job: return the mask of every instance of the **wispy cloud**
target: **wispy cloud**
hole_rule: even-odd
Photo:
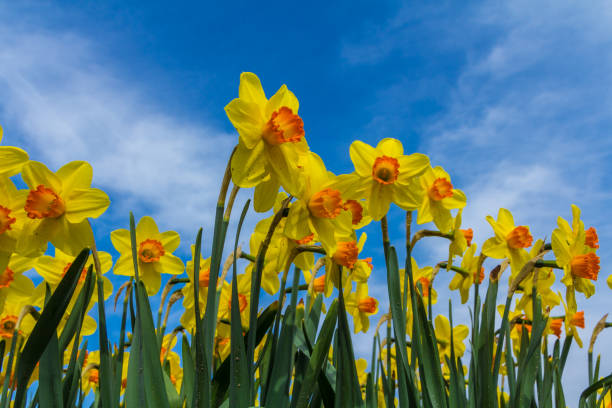
[[[198,226],[208,224],[212,218],[218,189],[225,163],[237,138],[193,118],[177,117],[167,111],[163,100],[151,100],[149,90],[120,75],[121,67],[100,52],[101,44],[76,32],[59,29],[48,29],[32,21],[23,20],[15,24],[1,24],[0,41],[4,44],[0,53],[0,89],[3,96],[0,102],[0,117],[7,133],[3,142],[25,146],[34,158],[56,168],[71,160],[87,160],[94,166],[94,184],[110,193],[113,203],[110,214],[125,221],[128,210],[133,209],[142,215],[149,214],[157,218],[163,229],[174,229],[194,235]]]

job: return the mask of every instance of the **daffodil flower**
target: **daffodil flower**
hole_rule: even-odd
[[[12,254],[9,261],[0,274],[0,310],[2,310],[6,302],[11,303],[18,303],[27,301],[31,297],[34,290],[34,283],[26,276],[23,273],[31,269],[36,259],[22,257],[16,254]]]
[[[423,192],[420,196],[421,200],[418,208],[417,223],[422,224],[433,221],[437,228],[442,232],[447,232],[451,230],[453,225],[452,216],[450,210],[462,208],[466,205],[466,197],[463,191],[454,188],[449,175],[442,167],[438,166],[434,168],[428,166],[419,178],[419,183]]]
[[[336,180],[332,173],[327,171],[320,157],[314,153],[310,153],[303,158],[305,179],[303,187],[297,195],[298,200],[291,205],[284,229],[285,235],[295,240],[300,240],[313,234],[317,237],[328,254],[336,253],[337,237],[350,237],[352,233],[351,213],[345,210],[342,196],[339,190],[331,187]]]
[[[20,172],[23,166],[28,160],[28,154],[23,150],[16,147],[8,146],[0,146],[0,177],[10,177]],[[0,126],[0,142],[2,141],[3,135],[3,130]]]
[[[49,285],[53,291],[61,281],[72,264],[75,257],[67,254],[56,247],[54,256],[43,255],[37,259],[33,266],[38,273]],[[101,273],[104,274],[110,270],[112,266],[112,258],[110,254],[99,250],[98,255],[100,261]],[[93,256],[90,255],[81,272],[75,291],[78,294],[83,286],[86,278],[88,269],[94,264]],[[111,282],[107,277],[103,276],[104,296],[105,300],[109,298],[113,292],[113,286]],[[40,285],[36,288],[40,295],[37,305],[43,307],[44,301],[45,285]],[[91,308],[98,300],[98,290],[94,289],[92,295],[90,302],[87,308]],[[67,310],[71,311],[78,296],[73,296]],[[96,279],[94,279],[94,288],[97,284]]]
[[[19,238],[24,225],[28,219],[25,212],[24,207],[28,192],[24,190],[19,191],[8,177],[0,176],[0,270],[4,270],[8,264],[11,254],[15,251],[17,242]]]
[[[585,327],[584,315],[584,311],[577,311],[577,308],[573,308],[571,304],[566,303],[559,292],[559,297],[564,307],[565,311],[565,316],[564,320],[565,326],[565,331],[567,336],[571,335],[579,346],[581,348],[584,346],[577,330],[578,327],[584,329]]]
[[[525,248],[532,246],[533,238],[527,226],[515,226],[513,216],[507,209],[502,208],[499,210],[497,222],[490,216],[485,217],[494,230],[495,236],[484,242],[482,250],[483,254],[491,258],[500,259],[506,258],[510,260],[511,270],[513,275],[517,274],[525,263],[526,255]]]
[[[183,262],[177,257],[172,254],[178,247],[180,242],[179,234],[174,231],[167,231],[160,233],[155,221],[150,217],[146,216],[141,218],[136,227],[136,248],[139,273],[139,278],[144,284],[149,295],[153,295],[159,291],[161,284],[161,273],[176,275],[183,273],[185,269]],[[111,240],[116,250],[121,254],[115,266],[114,275],[135,276],[132,255],[130,232],[124,228],[111,232]]]
[[[462,217],[462,209],[460,209],[454,219],[454,227],[452,232],[453,238],[449,246],[449,256],[447,264],[447,270],[451,269],[454,256],[462,256],[466,249],[471,245],[471,241],[473,237],[473,233],[471,229],[467,230],[461,229]]]
[[[297,246],[302,245],[315,244],[316,238],[314,232],[298,240],[288,237],[284,232],[287,218],[283,217],[274,231],[270,241],[264,262],[261,286],[268,294],[272,295],[278,292],[280,288],[280,281],[278,276],[287,266],[291,253]],[[258,222],[250,238],[250,253],[256,255],[266,237],[274,216],[273,215]],[[302,252],[293,259],[293,263],[302,270],[308,270],[312,268],[314,264],[314,254],[311,252]],[[279,209],[282,201],[286,198],[286,194],[279,192],[275,206],[275,213]],[[253,263],[246,268],[253,269]],[[289,212],[292,212],[290,205]]]
[[[474,283],[477,276],[480,283],[484,277],[484,267],[479,271],[476,270],[479,263],[479,257],[476,253],[477,249],[477,244],[473,243],[467,250],[463,256],[461,264],[461,269],[467,272],[467,275],[460,272],[456,272],[449,285],[449,289],[454,290],[459,290],[461,297],[462,304],[466,303],[469,297],[470,289]]]
[[[595,286],[591,281],[597,281],[600,265],[600,258],[595,254],[596,248],[588,245],[586,239],[586,235],[583,222],[580,219],[580,210],[577,206],[572,205],[573,220],[571,227],[567,221],[558,216],[558,228],[553,231],[552,236],[552,248],[555,255],[557,264],[564,269],[564,275],[561,281],[567,288],[566,298],[571,310],[576,308],[575,291],[583,293],[587,298],[593,295],[595,291]]]
[[[399,140],[391,138],[384,138],[374,147],[360,141],[354,141],[350,148],[350,155],[355,169],[354,173],[340,176],[338,183],[340,191],[346,192],[347,198],[354,199],[365,198],[368,204],[368,212],[373,219],[378,221],[387,213],[392,202],[405,210],[413,210],[417,208],[421,200],[419,188],[414,188],[413,182],[414,178],[424,172],[429,165],[429,160],[427,156],[417,153],[409,155],[404,155],[403,146]]]
[[[248,328],[250,308],[251,280],[251,273],[248,272],[237,276],[238,301],[242,325],[245,329]],[[231,310],[232,288],[233,285],[227,282],[223,282],[223,285],[219,299],[219,305],[218,318],[221,319],[231,320]]]
[[[439,354],[443,363],[445,360],[445,356],[450,359],[451,353],[451,329],[449,320],[444,315],[438,315],[435,319],[434,323],[435,325],[435,333],[438,345]],[[458,325],[452,328],[453,341],[452,345],[456,357],[460,357],[464,355],[465,349],[464,339],[468,336],[469,330],[467,326],[463,325]]]
[[[16,251],[26,256],[37,255],[43,251],[48,241],[55,247],[67,253],[76,254],[93,243],[93,235],[87,219],[96,218],[105,212],[110,203],[109,197],[103,191],[91,187],[93,172],[89,163],[81,161],[73,161],[60,168],[57,172],[53,173],[42,163],[30,161],[23,168],[22,177],[30,190],[26,199],[24,210],[30,219],[24,226]],[[39,251],[30,250],[33,248]]]
[[[195,245],[191,245],[191,249],[192,259],[187,262],[186,269],[189,281],[182,289],[183,297],[182,303],[184,312],[180,320],[182,326],[190,330],[195,328],[195,309],[194,286],[194,267],[195,263],[193,259],[195,252]],[[200,318],[204,315],[205,311],[207,297],[210,278],[210,269],[211,257],[207,258],[200,258],[200,265],[198,281]]]
[[[232,100],[225,108],[226,114],[240,135],[239,143],[231,161],[232,177],[235,184],[241,187],[255,187],[254,209],[260,212],[267,211],[273,206],[276,193],[281,185],[289,194],[295,194],[299,189],[299,156],[308,152],[302,118],[298,114],[299,102],[293,93],[284,85],[268,100],[265,95],[260,80],[255,74],[246,72],[240,76],[239,98]]]
[[[411,258],[413,281],[416,289],[420,283],[422,292],[420,292],[425,305],[429,304],[430,291],[431,293],[431,300],[434,305],[437,301],[437,291],[432,287],[433,271],[433,267],[428,266],[420,268],[414,258]],[[406,277],[405,269],[399,269],[400,291],[403,298],[404,286],[404,280]]]
[[[368,317],[378,312],[378,301],[374,298],[368,295],[368,287],[367,283],[357,283],[356,291],[349,294],[346,299],[346,310],[353,316],[354,330],[355,334],[361,331],[365,333],[368,331],[370,322]]]

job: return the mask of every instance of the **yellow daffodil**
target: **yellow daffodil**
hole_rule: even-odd
[[[536,292],[541,298],[542,310],[551,309],[559,304],[561,299],[551,288],[555,281],[555,276],[551,268],[538,268],[536,287]],[[533,298],[534,272],[533,272],[523,280],[520,285],[520,289],[523,293],[517,307],[524,311],[528,318],[532,320],[533,314]]]
[[[572,305],[566,303],[559,292],[559,297],[564,307],[565,311],[565,316],[564,320],[565,326],[565,331],[567,336],[571,335],[574,339],[580,348],[582,348],[583,344],[578,332],[577,328],[585,329],[584,311],[577,311],[577,308],[573,308]]]
[[[48,283],[52,290],[56,288],[72,264],[75,257],[67,254],[56,248],[54,257],[45,255],[38,258],[34,264],[34,268],[38,273]],[[81,272],[75,293],[68,308],[69,312],[76,301],[77,296],[84,284],[89,267],[94,265],[93,256],[90,255],[86,263]],[[112,258],[110,254],[103,251],[98,252],[102,275],[110,270],[112,266]],[[107,277],[103,276],[104,298],[105,300],[109,298],[113,291],[113,285]],[[98,291],[94,288],[88,309],[96,303],[98,299]],[[40,285],[40,290],[42,294],[39,306],[43,306],[44,292],[44,285]],[[95,277],[93,285],[97,284]]]
[[[20,172],[23,166],[28,160],[28,154],[24,151],[16,147],[8,146],[0,146],[0,176],[10,177]],[[0,126],[0,141],[2,141],[3,135],[3,131]]]
[[[251,280],[251,273],[245,273],[237,276],[238,300],[242,324],[245,329],[248,328],[250,308]],[[231,320],[231,310],[232,288],[232,284],[223,281],[223,285],[219,299],[219,305],[218,318],[220,319]]]
[[[300,245],[314,244],[315,240],[314,233],[297,240],[288,237],[284,232],[286,222],[286,218],[283,217],[273,233],[264,261],[261,286],[270,295],[277,293],[280,287],[280,281],[278,275],[288,266],[287,263],[294,248]],[[252,255],[257,255],[261,245],[266,237],[274,216],[262,220],[258,222],[250,238],[250,251]],[[308,270],[312,268],[314,264],[314,254],[311,252],[302,252],[294,258],[293,263],[302,270]],[[287,196],[283,193],[279,193],[275,207],[275,213],[280,208],[280,204]],[[253,268],[252,264],[247,268]]]
[[[138,223],[136,227],[136,239],[139,274],[140,279],[144,284],[149,295],[153,295],[159,291],[161,284],[161,273],[176,275],[183,273],[185,269],[183,262],[171,253],[178,248],[180,241],[179,233],[172,231],[167,231],[160,233],[155,222],[151,217],[145,216]],[[114,275],[135,276],[132,255],[130,232],[124,228],[111,232],[111,240],[116,250],[121,254],[115,266]]]
[[[438,345],[438,348],[441,362],[445,363],[445,356],[450,359],[451,353],[451,329],[449,320],[444,315],[438,315],[435,319],[435,333]],[[463,356],[465,349],[464,339],[469,335],[469,328],[465,325],[458,325],[452,328],[453,342],[453,347],[456,358]]]
[[[27,301],[31,297],[34,290],[34,283],[26,276],[23,273],[31,269],[34,263],[34,259],[22,257],[14,253],[0,275],[0,310],[3,309],[5,302],[12,303],[19,303]]]
[[[368,287],[367,283],[357,283],[356,291],[349,294],[346,299],[346,310],[353,316],[354,332],[357,333],[361,331],[365,333],[369,328],[369,316],[378,313],[378,301],[374,298],[368,295]]]
[[[284,232],[290,239],[301,240],[313,234],[319,239],[328,254],[335,254],[337,237],[351,237],[352,231],[351,212],[344,210],[343,199],[339,190],[330,187],[337,179],[327,171],[320,157],[312,152],[303,157],[305,180],[303,187],[296,196],[299,200],[292,204],[286,222]]]
[[[348,199],[344,201],[344,209],[351,212],[351,217],[352,229],[357,230],[366,226],[373,220],[369,213],[366,200]],[[342,190],[340,194],[345,194]]]
[[[479,271],[476,270],[479,262],[479,256],[475,255],[477,250],[477,244],[473,243],[467,250],[463,256],[461,264],[461,269],[467,272],[467,273],[456,272],[449,285],[449,289],[454,290],[459,290],[461,297],[462,304],[466,303],[469,297],[469,292],[477,276],[479,284],[484,278],[484,267]]]
[[[181,325],[189,330],[195,328],[195,309],[194,286],[194,263],[193,259],[195,248],[194,244],[191,246],[192,260],[188,261],[187,264],[186,269],[189,281],[182,289],[183,297],[182,305],[183,303],[184,312],[180,319]],[[208,289],[210,277],[210,265],[211,259],[210,258],[200,258],[200,264],[198,284],[198,288],[199,292],[198,297],[199,301],[200,317],[204,316],[208,292]]]
[[[81,161],[73,161],[60,168],[57,172],[53,173],[42,163],[30,161],[23,168],[22,177],[30,190],[27,197],[24,208],[27,215],[30,219],[24,226],[24,230],[20,240],[17,245],[17,252],[27,256],[33,255],[32,247],[43,251],[47,242],[67,253],[77,254],[85,247],[90,246],[93,240],[93,234],[86,218],[96,218],[106,211],[110,203],[108,196],[103,191],[91,187],[93,172],[89,163]]]
[[[326,271],[325,275],[326,279],[325,284],[326,285],[325,294],[329,293],[333,290],[332,286],[339,287],[340,277],[341,275],[343,287],[348,285],[349,279],[359,283],[366,283],[372,270],[371,258],[362,259],[358,259],[359,254],[363,250],[367,237],[366,233],[362,233],[358,242],[353,239],[339,241],[336,245],[336,252],[331,256],[326,256],[325,261],[325,265]]]
[[[419,188],[414,188],[412,183],[414,178],[424,172],[429,165],[429,160],[427,156],[417,153],[409,155],[404,155],[403,146],[399,140],[391,138],[384,138],[374,147],[360,141],[354,141],[350,148],[350,155],[355,169],[355,173],[340,176],[338,183],[339,190],[345,192],[348,199],[357,199],[365,198],[368,204],[369,215],[375,220],[379,220],[387,213],[392,202],[405,210],[413,210],[417,208],[421,200]]]
[[[446,171],[440,166],[433,168],[428,166],[419,178],[419,182],[422,192],[420,196],[421,200],[418,207],[417,223],[422,224],[433,221],[437,228],[442,232],[448,232],[452,229],[453,221],[450,210],[463,208],[466,204],[466,197],[463,191],[453,188],[450,177]]]
[[[269,210],[273,205],[279,185],[293,195],[299,190],[298,167],[300,155],[308,152],[308,146],[304,137],[303,121],[298,114],[299,102],[293,93],[284,84],[268,101],[266,97],[259,79],[255,74],[246,72],[240,76],[239,98],[232,100],[225,108],[226,114],[240,135],[240,141],[231,161],[232,177],[235,184],[241,187],[255,187],[254,209],[260,212]]]
[[[494,230],[495,237],[489,239],[483,244],[482,253],[490,258],[501,259],[507,258],[510,260],[511,270],[513,275],[517,274],[524,263],[527,256],[524,250],[532,245],[533,239],[527,226],[515,226],[513,216],[507,209],[502,208],[499,210],[497,222],[490,216],[485,217]]]
[[[580,210],[577,206],[572,205],[573,220],[571,227],[567,221],[558,216],[558,228],[553,231],[552,236],[552,248],[555,255],[557,264],[564,269],[564,275],[561,281],[567,288],[566,298],[571,309],[576,309],[575,290],[583,293],[587,298],[593,295],[595,291],[595,286],[591,281],[597,281],[600,265],[599,257],[595,254],[598,245],[591,239],[587,241],[583,223],[580,219]]]
[[[471,241],[473,237],[472,229],[465,230],[460,228],[462,221],[462,209],[459,209],[458,213],[454,219],[454,227],[452,233],[453,238],[449,246],[449,256],[447,264],[447,270],[451,270],[450,269],[453,263],[454,256],[462,256],[466,249],[471,245]]]
[[[437,291],[432,287],[433,271],[433,267],[428,266],[420,268],[413,257],[411,261],[413,278],[413,282],[416,289],[420,283],[422,292],[418,292],[422,295],[423,303],[427,305],[429,301],[430,290],[431,292],[432,305],[437,302]],[[405,269],[399,269],[400,283],[400,290],[403,298],[405,273]]]
[[[8,263],[9,258],[16,248],[16,244],[24,225],[28,219],[24,208],[28,192],[25,190],[18,191],[14,184],[8,177],[0,176],[0,270],[4,270]],[[33,251],[29,247],[26,253]]]

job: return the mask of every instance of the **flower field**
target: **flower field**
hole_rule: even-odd
[[[454,185],[448,172],[420,153],[406,153],[399,139],[383,138],[375,147],[357,140],[348,149],[355,171],[336,176],[308,146],[297,97],[284,85],[268,99],[256,74],[242,73],[237,96],[224,108],[239,137],[224,174],[214,175],[221,181],[215,219],[204,230],[195,228],[190,260],[185,263],[175,253],[182,239],[176,231],[160,231],[153,218],[132,216],[109,235],[119,258],[95,248],[95,221],[111,204],[108,194],[92,186],[93,168],[85,161],[72,161],[54,172],[18,147],[0,145],[0,408],[17,407],[232,407],[338,407],[451,407],[567,407],[563,383],[571,347],[586,349],[588,386],[579,397],[580,407],[612,407],[612,374],[601,372],[596,336],[609,325],[605,309],[600,316],[585,316],[584,305],[594,295],[600,269],[597,228],[583,224],[579,208],[569,203],[546,237],[537,237],[506,209],[485,217],[491,227],[480,248],[461,214],[469,198]],[[389,309],[376,321],[380,300],[371,295],[368,284],[374,270],[372,253],[382,252]],[[423,239],[448,249],[448,257],[429,266],[411,254]],[[373,335],[371,356],[356,359],[354,333]],[[388,212],[405,222],[405,241],[390,242]],[[119,337],[110,336],[106,313],[112,306],[121,312]],[[461,304],[454,304],[435,290],[444,287],[460,292]],[[260,214],[252,232],[241,229],[248,211]],[[366,241],[365,226],[380,228],[382,242]],[[240,189],[252,189],[252,197],[239,209],[236,198]],[[457,309],[469,310],[470,324],[456,324]],[[598,321],[592,334],[584,332],[585,320]],[[151,308],[151,297],[162,298],[158,311]],[[433,315],[433,304],[441,305],[448,313]],[[109,275],[120,276],[121,286],[113,287]],[[43,280],[37,287],[30,278],[33,272]],[[228,231],[231,219],[239,220],[235,231]],[[485,261],[496,266],[485,271]],[[180,309],[180,320],[171,318]]]

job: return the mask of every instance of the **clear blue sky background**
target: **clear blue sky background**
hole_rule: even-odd
[[[101,248],[113,252],[108,235],[112,229],[127,227],[128,211],[154,216],[162,230],[175,229],[184,237],[178,254],[185,258],[199,225],[211,233],[213,210],[222,169],[237,137],[222,108],[237,95],[239,74],[244,71],[257,72],[270,95],[284,82],[298,96],[308,142],[335,173],[352,171],[347,148],[355,138],[374,144],[383,136],[401,139],[407,151],[428,153],[434,165],[443,165],[469,197],[464,222],[475,230],[475,241],[480,244],[492,233],[483,218],[504,206],[513,212],[518,223],[530,225],[536,238],[549,238],[559,214],[569,219],[571,202],[581,206],[586,226],[595,225],[600,235],[602,266],[597,295],[587,303],[579,300],[587,315],[587,328],[582,333],[587,342],[594,322],[612,309],[605,280],[610,273],[609,247],[612,242],[610,175],[612,104],[612,9],[609,2],[475,2],[423,4],[392,2],[289,3],[285,2],[176,3],[103,2],[30,2],[0,6],[0,122],[5,130],[4,144],[21,146],[54,169],[71,160],[89,160],[94,166],[94,184],[108,192],[113,202],[109,211],[95,224]],[[586,350],[573,349],[565,383],[573,405],[586,382]],[[386,288],[376,228],[371,228],[367,253],[377,259],[371,288],[385,310]],[[441,242],[427,242],[416,252],[420,264],[442,260],[446,249]],[[440,301],[434,311],[444,313],[449,295],[458,306],[457,297],[446,290],[448,276],[437,280]],[[396,210],[391,217],[392,237],[403,247],[402,213]],[[354,337],[358,354],[368,356],[372,333]],[[596,350],[608,350],[612,336],[604,332]],[[612,360],[605,355],[601,372],[612,370]],[[467,318],[467,307],[460,307],[460,317]],[[249,195],[242,193],[238,205]],[[257,217],[248,219],[252,228]]]

